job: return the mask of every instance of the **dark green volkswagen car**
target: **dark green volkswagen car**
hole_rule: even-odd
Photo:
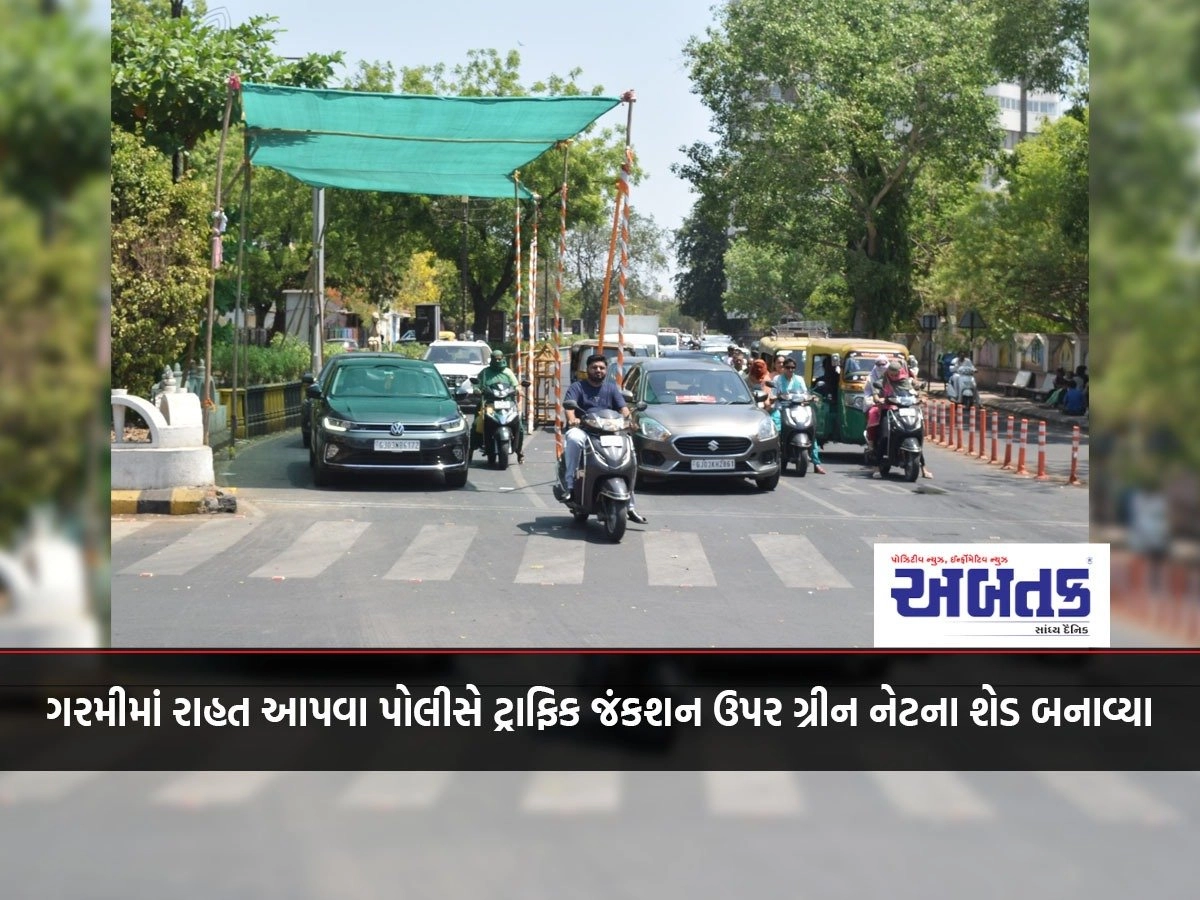
[[[335,356],[328,363],[319,382],[306,388],[311,404],[311,433],[310,459],[315,485],[326,486],[334,473],[405,472],[442,472],[447,486],[460,487],[467,483],[469,459],[467,423],[434,364],[393,354],[360,352]]]

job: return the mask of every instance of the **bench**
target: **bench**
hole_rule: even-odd
[[[1029,396],[1039,402],[1044,402],[1055,390],[1054,385],[1056,378],[1055,373],[1046,373],[1041,387],[1037,389],[1028,388],[1022,391],[1022,394]]]
[[[1033,378],[1033,372],[1025,370],[1019,370],[1014,377],[1012,382],[999,382],[997,386],[1003,389],[1005,396],[1009,397],[1022,395],[1024,391],[1028,390]]]

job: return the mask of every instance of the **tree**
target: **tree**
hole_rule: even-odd
[[[128,132],[140,130],[146,143],[169,156],[178,150],[191,151],[205,134],[220,130],[227,96],[227,79],[237,73],[243,82],[261,82],[311,87],[324,86],[344,54],[309,54],[299,60],[284,60],[273,52],[276,16],[253,16],[244,24],[222,29],[216,19],[205,16],[206,4],[198,2],[178,17],[171,17],[165,3],[154,0],[117,0],[113,3],[111,82],[112,121]]]
[[[111,214],[112,230],[112,385],[145,396],[165,365],[178,363],[189,342],[198,334],[205,302],[208,273],[207,190],[201,181],[189,178],[174,184],[160,154],[133,135],[114,126],[112,136]]]
[[[878,334],[911,317],[917,307],[910,283],[910,201],[915,178],[925,166],[938,162],[946,171],[967,170],[996,147],[994,102],[982,94],[993,78],[987,57],[991,21],[977,7],[952,0],[848,0],[834,5],[823,0],[745,0],[718,10],[719,27],[686,47],[695,88],[713,112],[719,140],[712,156],[737,201],[737,222],[754,241],[804,249],[836,248],[842,253],[841,272],[854,299],[854,328]]]
[[[949,303],[967,297],[982,310],[994,334],[1006,335],[1017,331],[1048,330],[1087,333],[1089,329],[1089,229],[1088,114],[1085,109],[1080,118],[1064,117],[1018,145],[1001,169],[1006,181],[997,191],[980,190],[958,219],[955,242],[934,269],[932,290],[934,299]]]
[[[726,330],[727,322],[723,302],[726,283],[725,268],[725,254],[729,244],[730,202],[725,193],[726,182],[719,177],[713,149],[698,142],[687,148],[688,163],[682,166],[673,166],[673,172],[697,186],[698,198],[675,236],[677,271],[675,279],[675,293],[683,313],[696,318],[708,325]]]

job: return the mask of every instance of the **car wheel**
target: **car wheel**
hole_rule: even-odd
[[[760,491],[773,491],[777,488],[780,478],[779,471],[768,477],[755,479],[755,484]]]
[[[305,448],[311,448],[311,432],[305,429],[301,429],[302,445]]]

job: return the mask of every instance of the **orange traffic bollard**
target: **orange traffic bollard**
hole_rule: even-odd
[[[1036,478],[1040,480],[1044,480],[1048,478],[1046,465],[1047,463],[1046,456],[1047,426],[1045,420],[1039,421],[1038,438],[1038,465]]]
[[[1018,451],[1018,458],[1016,474],[1021,475],[1027,475],[1026,464],[1026,456],[1028,432],[1028,419],[1022,418],[1020,429],[1020,443]]]
[[[1003,461],[1002,469],[1011,469],[1012,465],[1012,454],[1014,442],[1015,428],[1015,419],[1012,414],[1007,417],[1007,440],[1004,460]]]
[[[991,423],[992,437],[989,464],[995,464],[998,460],[998,443],[999,421],[999,413],[993,410]]]

